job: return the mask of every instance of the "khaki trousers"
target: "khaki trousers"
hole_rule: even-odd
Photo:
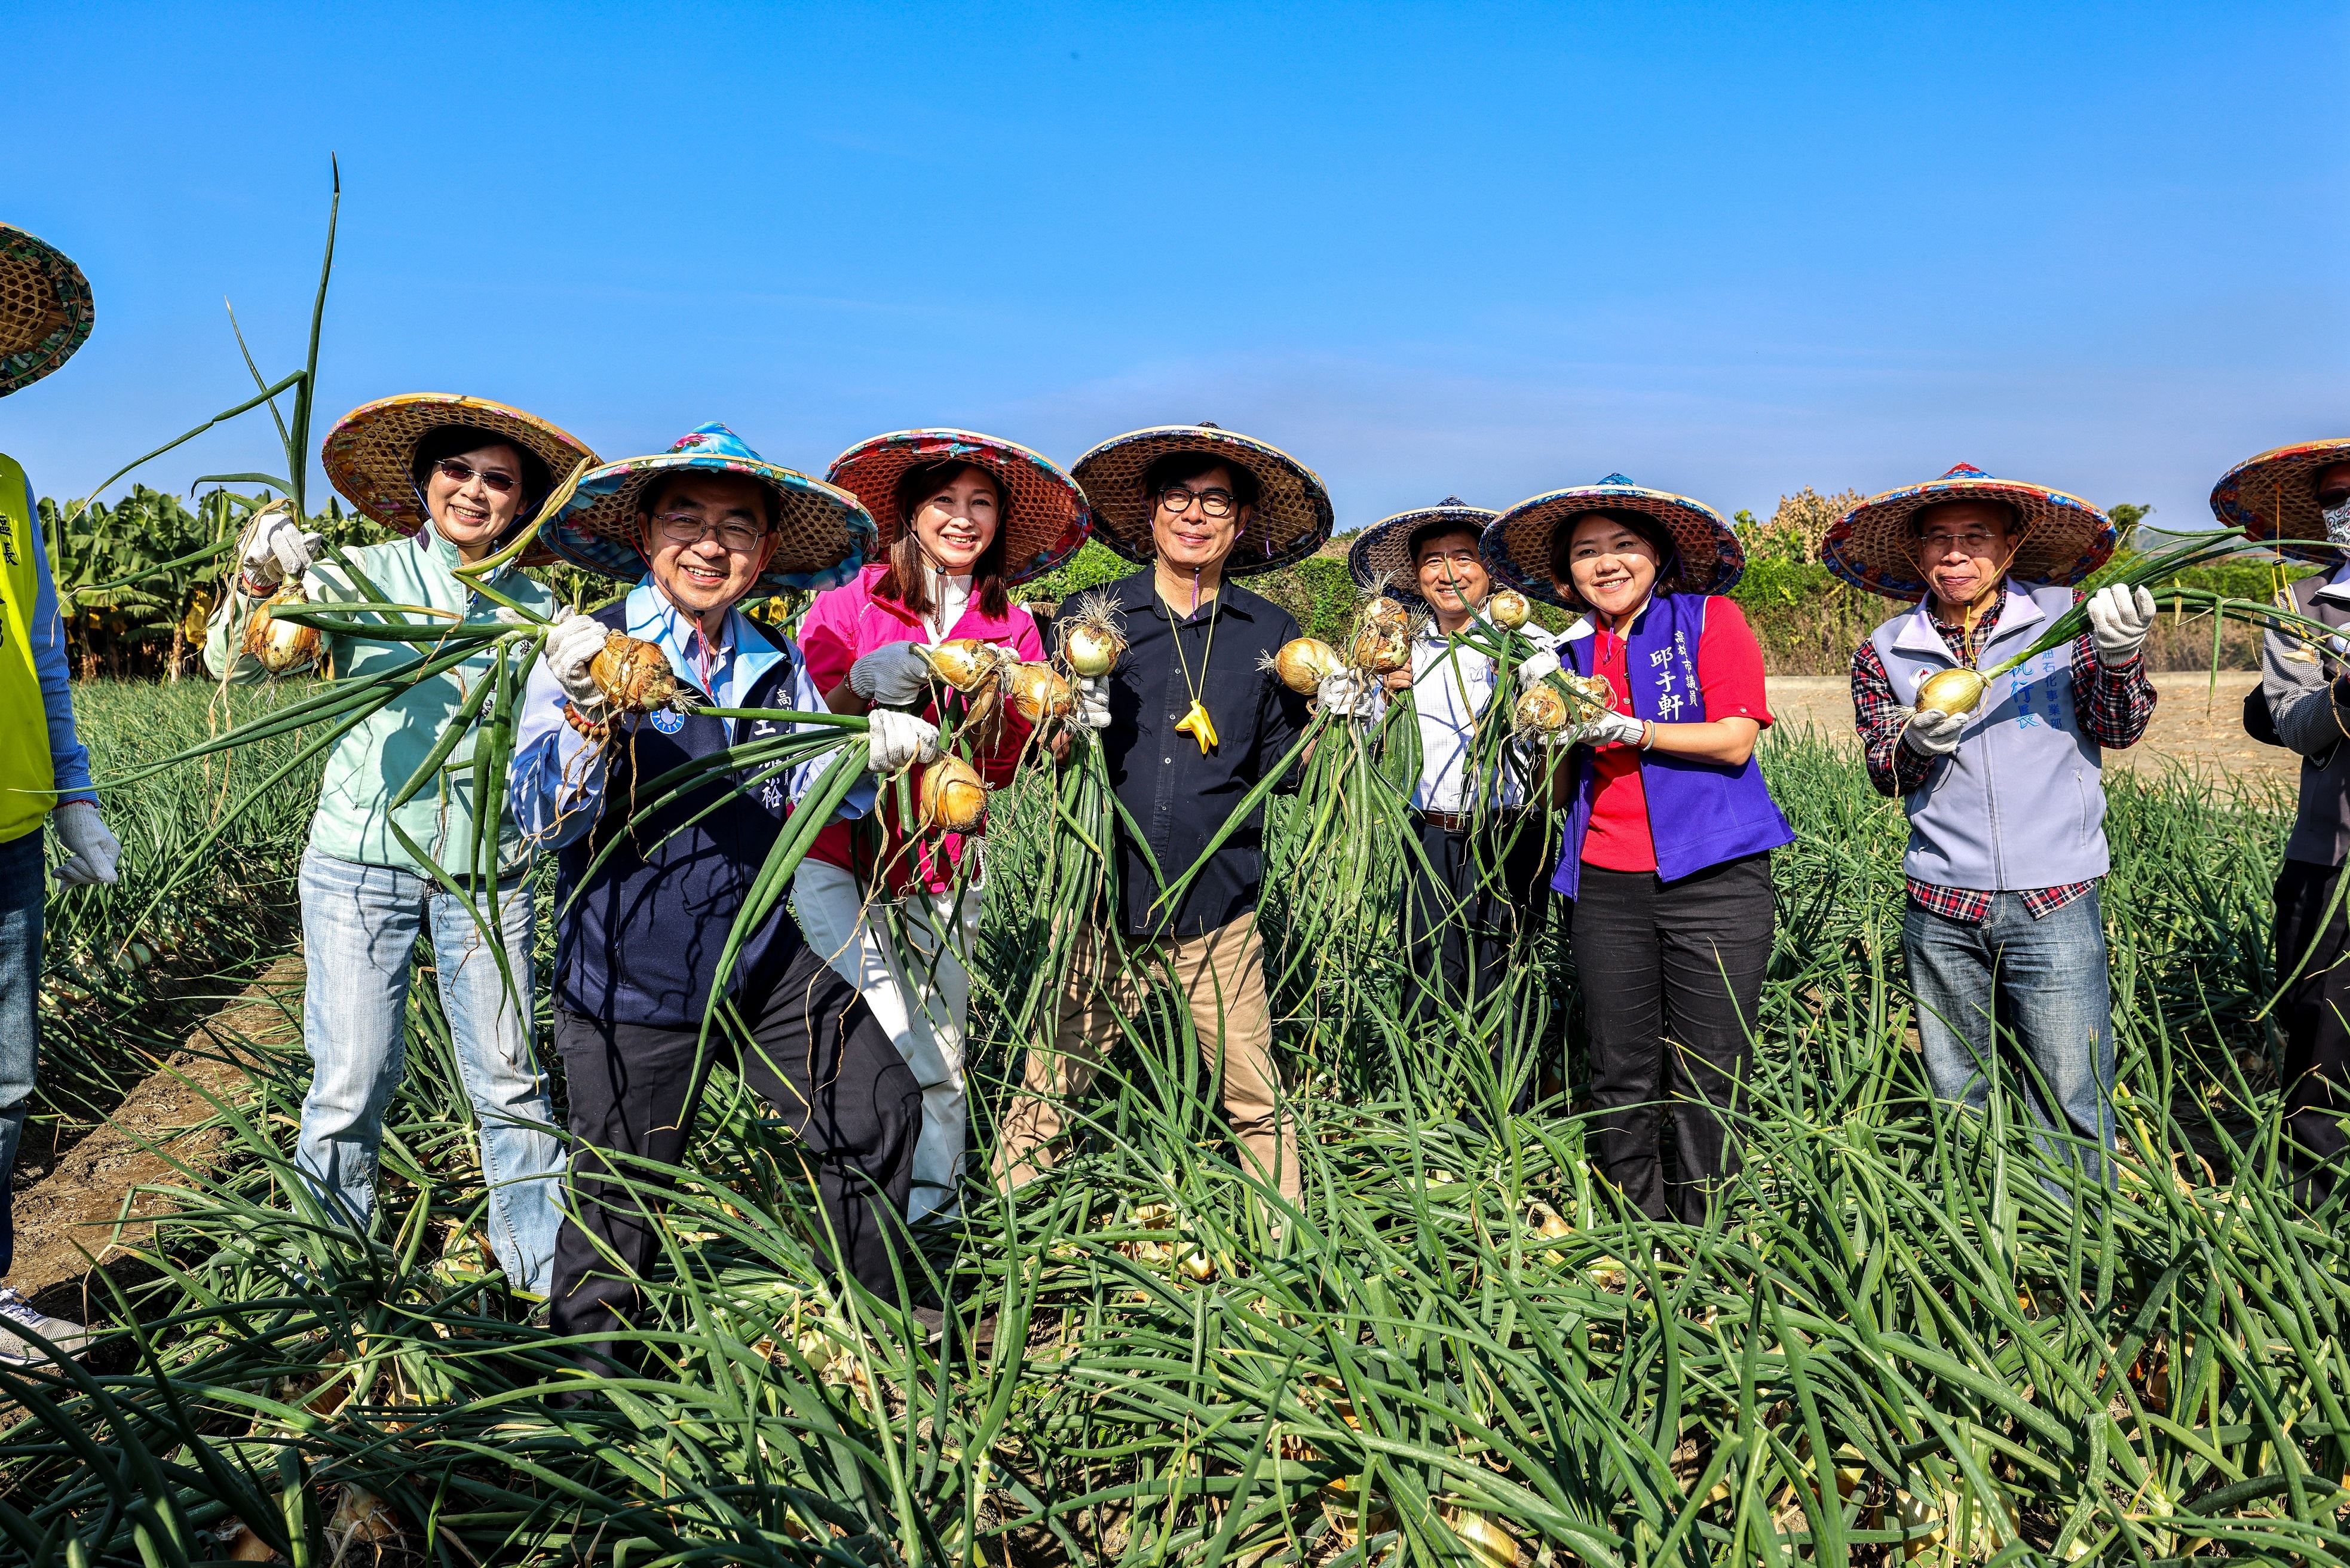
[[[1054,1047],[1028,1051],[1022,1089],[1003,1118],[993,1167],[999,1188],[1010,1191],[1049,1168],[1065,1121],[1061,1103],[1088,1091],[1105,1054],[1121,1035],[1123,1023],[1142,1013],[1149,979],[1168,983],[1188,1003],[1204,1064],[1221,1073],[1222,1104],[1258,1177],[1276,1182],[1284,1198],[1295,1202],[1301,1188],[1290,1119],[1277,1108],[1278,1084],[1271,1054],[1270,1014],[1261,944],[1253,912],[1200,937],[1134,940],[1092,937],[1081,944],[1058,1006]]]

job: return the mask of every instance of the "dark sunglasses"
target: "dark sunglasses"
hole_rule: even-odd
[[[495,493],[503,495],[513,492],[520,483],[517,475],[502,470],[477,470],[463,461],[455,458],[443,458],[434,464],[436,471],[442,476],[461,486],[479,478],[485,487]]]

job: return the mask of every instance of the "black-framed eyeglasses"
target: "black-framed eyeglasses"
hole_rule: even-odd
[[[1182,515],[1196,504],[1202,516],[1212,519],[1222,519],[1232,515],[1237,508],[1237,499],[1228,491],[1214,488],[1196,493],[1182,485],[1174,485],[1161,491],[1158,497],[1159,504],[1170,514]]]
[[[2321,508],[2329,512],[2350,503],[2350,484],[2327,488],[2317,493],[2316,500]]]
[[[679,512],[661,514],[655,519],[663,538],[670,543],[691,545],[713,534],[722,545],[731,551],[746,554],[756,549],[768,532],[764,526],[728,520],[713,524],[697,514]]]
[[[462,487],[477,478],[493,493],[502,495],[513,493],[520,483],[518,476],[504,470],[493,469],[478,470],[460,459],[444,457],[434,464],[437,473]]]

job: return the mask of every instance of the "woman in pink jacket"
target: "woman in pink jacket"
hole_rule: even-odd
[[[1083,543],[1091,515],[1075,482],[1051,461],[1014,443],[958,431],[925,430],[879,436],[852,448],[834,462],[827,480],[858,495],[879,525],[879,557],[852,582],[819,594],[801,621],[799,639],[811,677],[835,711],[860,714],[871,707],[914,708],[937,720],[928,666],[918,649],[961,638],[1003,644],[1024,661],[1045,658],[1035,618],[1010,601],[1007,589],[1055,567]],[[910,1219],[952,1210],[967,1127],[962,1053],[969,994],[967,961],[978,930],[983,868],[977,839],[952,834],[909,835],[889,790],[880,808],[861,822],[827,826],[795,876],[794,903],[807,940],[860,991],[922,1085],[922,1123],[914,1158]],[[991,788],[1007,784],[1029,739],[1029,726],[1006,706],[978,730],[972,763]]]

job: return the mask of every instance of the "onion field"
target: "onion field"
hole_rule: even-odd
[[[488,1265],[475,1144],[431,986],[412,992],[409,1081],[392,1114],[373,1234],[351,1239],[306,1201],[287,1163],[308,1064],[296,1045],[269,1046],[247,1095],[220,1104],[230,1158],[179,1185],[134,1282],[97,1284],[112,1333],[78,1366],[0,1371],[0,1555],[38,1564],[288,1563],[1206,1564],[2307,1561],[2350,1558],[2350,1251],[2338,1206],[2303,1215],[2275,1180],[2268,898],[2288,804],[2171,776],[2112,778],[2111,926],[2125,1161],[2111,1192],[2039,1162],[2010,1095],[1979,1125],[1930,1111],[1899,966],[1901,815],[1828,745],[1774,735],[1765,767],[1801,840],[1775,858],[1780,924],[1737,1195],[1705,1231],[1626,1220],[1595,1183],[1584,1156],[1575,993],[1552,935],[1491,1007],[1412,1033],[1395,1020],[1401,950],[1380,909],[1301,953],[1284,892],[1317,875],[1277,810],[1263,918],[1284,1013],[1275,1036],[1304,1127],[1305,1213],[1285,1219],[1241,1171],[1178,1006],[1146,1008],[1087,1112],[1085,1152],[1010,1201],[969,1196],[964,1222],[914,1257],[955,1310],[937,1339],[892,1302],[825,1282],[787,1135],[745,1094],[710,1097],[649,1299],[646,1371],[582,1405],[552,1400],[569,1363]],[[208,845],[205,823],[273,764],[247,751],[211,776],[188,768],[114,803],[132,877],[109,896],[53,896],[47,1023],[56,1116],[93,1117],[141,1072],[137,1033],[110,1024],[181,973],[238,975],[290,944],[291,880],[308,815],[300,782]],[[998,812],[974,1011],[978,1140],[1017,1075],[1010,1011],[1037,958],[1026,912],[1046,810],[1033,795]],[[201,734],[209,690],[123,685],[78,693],[102,777]],[[1488,1050],[1545,1089],[1531,1114],[1509,1114]]]

